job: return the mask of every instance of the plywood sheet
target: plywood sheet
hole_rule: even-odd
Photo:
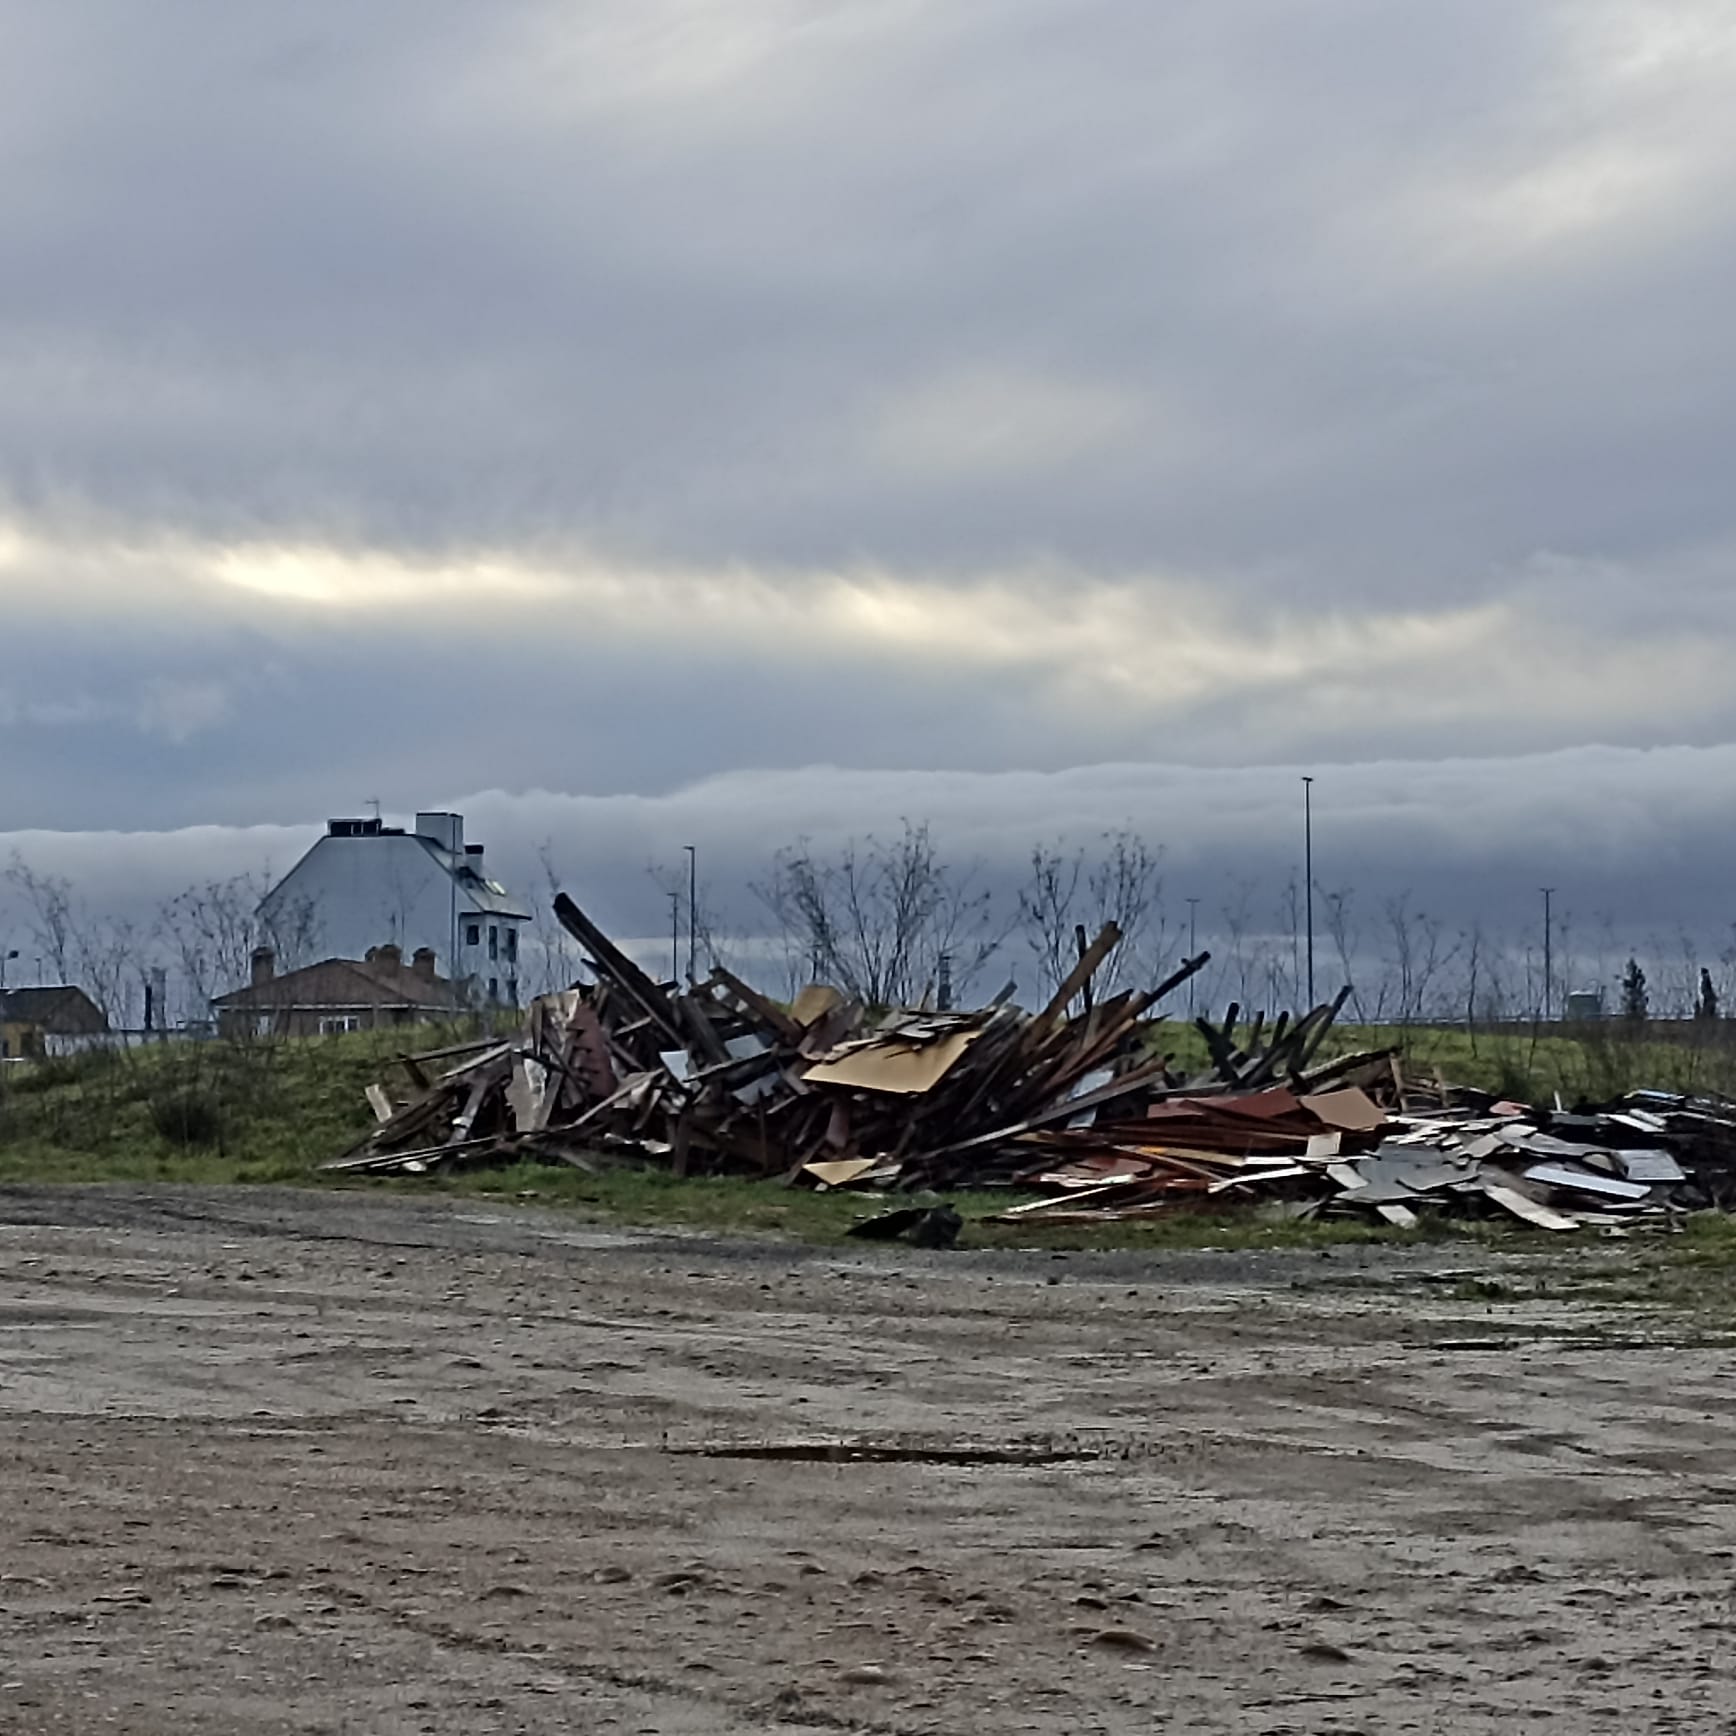
[[[849,1159],[819,1161],[803,1165],[804,1171],[830,1188],[844,1186],[876,1167],[876,1159]]]
[[[805,986],[798,992],[789,1009],[789,1016],[797,1025],[807,1029],[842,1003],[844,997],[837,988],[825,984],[813,983]]]
[[[1536,1202],[1514,1189],[1486,1183],[1483,1190],[1488,1199],[1536,1227],[1558,1232],[1574,1231],[1580,1227],[1577,1220]]]
[[[920,1048],[899,1044],[870,1044],[835,1059],[810,1066],[805,1074],[806,1082],[897,1094],[921,1094],[933,1088],[963,1056],[981,1033],[972,1029]]]
[[[1385,1125],[1388,1116],[1362,1089],[1352,1087],[1302,1098],[1302,1104],[1328,1127],[1344,1132],[1371,1132]]]

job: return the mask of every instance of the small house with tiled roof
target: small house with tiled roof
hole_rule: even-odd
[[[219,1032],[226,1036],[313,1036],[418,1023],[455,1016],[470,1004],[466,988],[437,975],[435,952],[420,948],[406,965],[396,944],[370,948],[362,959],[332,958],[279,975],[272,950],[262,947],[253,954],[251,980],[246,987],[212,1000]]]
[[[110,1029],[107,1017],[83,989],[69,985],[0,989],[0,1061],[64,1054],[108,1040]]]

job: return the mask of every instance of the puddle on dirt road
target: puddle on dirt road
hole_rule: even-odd
[[[665,1448],[672,1456],[828,1463],[903,1463],[960,1466],[1039,1466],[1101,1459],[1107,1455],[1101,1447],[1078,1445],[921,1445],[852,1441],[801,1441],[746,1443],[706,1443]]]

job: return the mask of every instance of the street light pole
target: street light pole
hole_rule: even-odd
[[[689,844],[683,847],[689,857],[688,923],[688,959],[687,980],[691,987],[696,981],[697,909],[697,854],[695,845]]]
[[[1200,901],[1198,897],[1189,897],[1186,901],[1190,911],[1189,926],[1189,960],[1197,956],[1197,906]],[[1198,972],[1189,976],[1188,987],[1188,1008],[1190,1020],[1194,1017],[1196,1001],[1196,987]]]
[[[1314,921],[1313,901],[1314,883],[1312,837],[1312,794],[1313,776],[1304,776],[1305,810],[1305,886],[1307,997],[1310,1010],[1316,1005]]]
[[[671,982],[678,982],[680,977],[679,927],[680,915],[680,893],[678,889],[672,889],[668,894],[671,906]]]
[[[1544,1023],[1552,1022],[1553,1013],[1552,990],[1552,905],[1553,887],[1541,888],[1544,901]]]

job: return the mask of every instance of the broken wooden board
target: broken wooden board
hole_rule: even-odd
[[[810,1175],[825,1186],[834,1188],[845,1186],[876,1168],[878,1162],[873,1158],[826,1160],[809,1163],[802,1166],[803,1173]]]
[[[1571,1232],[1581,1228],[1578,1220],[1532,1200],[1518,1190],[1485,1181],[1481,1190],[1488,1199],[1510,1213],[1535,1227],[1555,1232]]]
[[[1301,1104],[1330,1129],[1348,1133],[1374,1132],[1384,1127],[1388,1119],[1386,1113],[1359,1087],[1348,1087],[1333,1091],[1302,1096]]]
[[[812,983],[805,986],[797,994],[790,1007],[789,1017],[799,1027],[806,1030],[843,1003],[845,998],[839,990],[827,984]]]
[[[903,1095],[922,1095],[934,1089],[981,1035],[980,1031],[969,1029],[920,1048],[886,1041],[854,1046],[836,1059],[817,1062],[806,1067],[805,1083]]]

